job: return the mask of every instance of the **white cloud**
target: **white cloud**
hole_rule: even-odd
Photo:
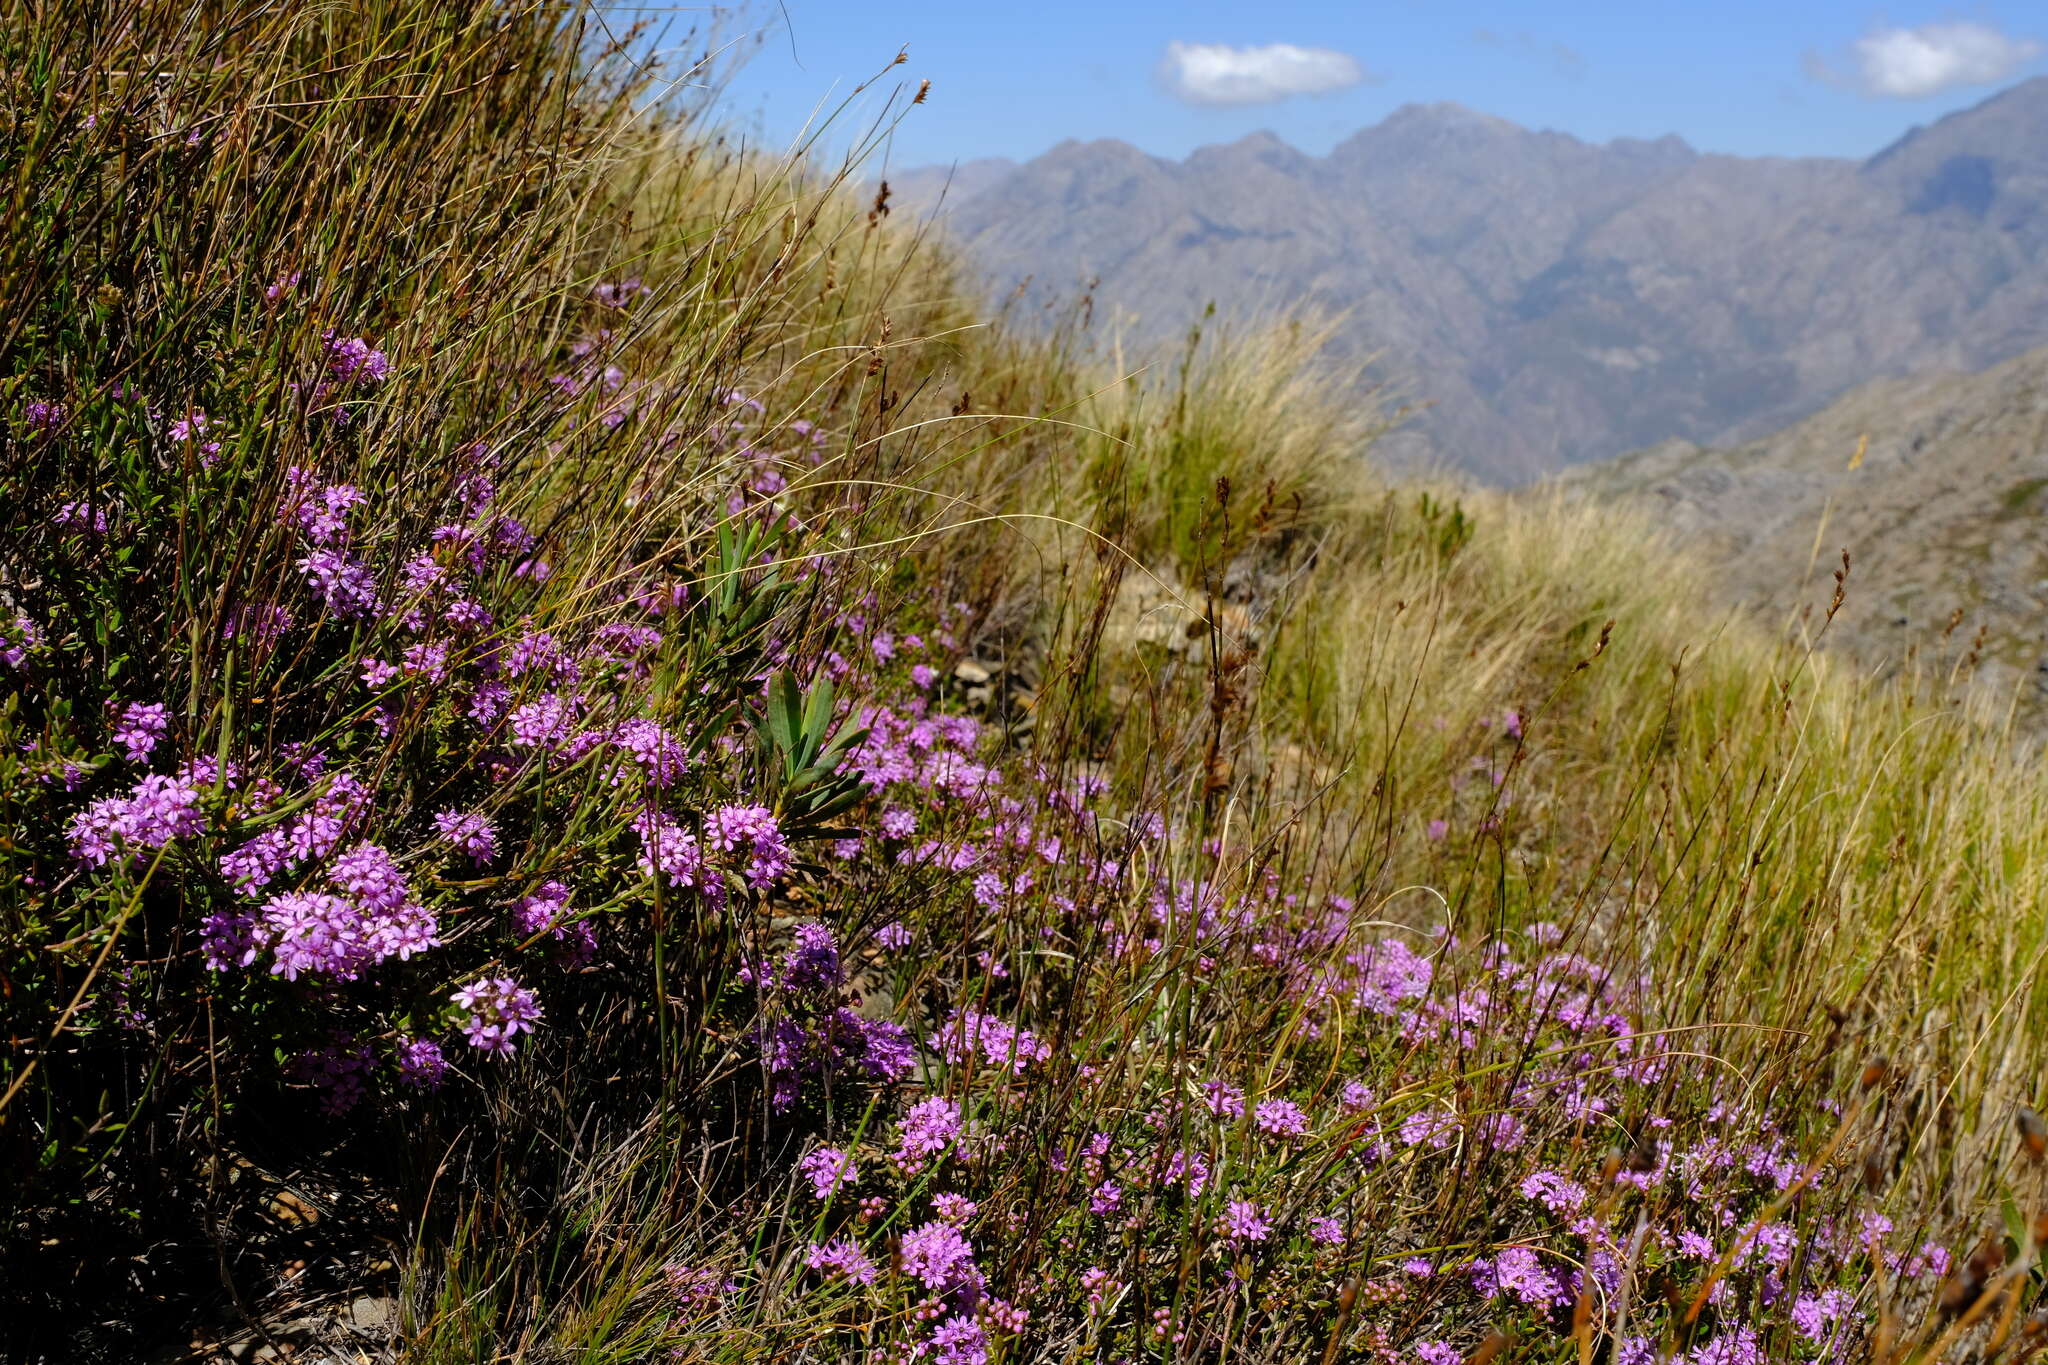
[[[1187,102],[1206,105],[1244,105],[1274,102],[1295,96],[1326,93],[1355,86],[1368,80],[1368,73],[1353,57],[1333,50],[1278,44],[1247,47],[1170,41],[1160,70],[1168,91]]]
[[[1923,25],[1917,28],[1887,27],[1875,29],[1851,45],[1855,68],[1850,82],[1867,94],[1895,98],[1919,98],[1961,87],[1990,84],[2003,80],[2048,50],[2033,38],[2010,36],[1982,22],[1959,21]],[[1809,59],[1809,67],[1824,77],[1841,81],[1821,62]]]

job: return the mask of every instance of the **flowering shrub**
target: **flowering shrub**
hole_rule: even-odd
[[[547,6],[360,7],[305,31],[293,7],[228,7],[270,42],[148,2],[100,50],[61,26],[24,41],[68,46],[10,64],[8,109],[45,111],[10,163],[7,233],[29,265],[7,273],[0,574],[0,1152],[12,1173],[0,1323],[68,1324],[96,1293],[186,1312],[292,1263],[250,1240],[254,1154],[366,1188],[409,1254],[422,1356],[464,1359],[585,1323],[613,1338],[532,1348],[589,1357],[1453,1361],[1516,1349],[1560,1361],[1842,1361],[1891,1333],[1904,1352],[2030,1318],[2038,1240],[2022,1170],[2001,1229],[1979,1240],[1967,1199],[1937,1210],[1886,1194],[1950,1111],[1950,1088],[1847,1059],[1870,1021],[1802,997],[1766,1028],[1705,986],[1753,944],[1670,944],[1628,892],[1596,907],[1529,896],[1525,761],[1542,719],[1497,697],[1470,734],[1436,740],[1447,779],[1418,798],[1388,778],[1356,809],[1284,795],[1259,711],[1253,631],[1217,605],[1229,584],[1285,582],[1315,554],[1274,491],[1247,517],[1227,483],[1169,516],[1212,600],[1193,631],[1112,647],[1127,518],[1113,463],[1089,470],[1099,539],[1060,554],[1050,587],[1015,555],[942,541],[911,475],[952,470],[892,428],[891,315],[842,307],[836,251],[773,194],[710,220],[686,178],[663,214],[637,202],[678,174],[675,129],[632,124],[656,104]],[[394,100],[387,51],[422,52],[416,25],[463,80]],[[1407,894],[1426,876],[1452,889],[1424,913]]]

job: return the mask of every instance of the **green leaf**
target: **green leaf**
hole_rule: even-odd
[[[820,678],[810,696],[803,720],[803,742],[799,756],[799,766],[809,766],[816,757],[833,718],[833,687],[830,678]]]
[[[856,784],[850,789],[837,795],[830,795],[806,812],[808,819],[825,819],[842,813],[856,804],[866,795],[865,788],[861,784]]]
[[[771,681],[766,711],[770,737],[787,762],[796,751],[800,709],[800,698],[795,682],[787,670],[778,672]],[[798,765],[789,763],[791,770]]]

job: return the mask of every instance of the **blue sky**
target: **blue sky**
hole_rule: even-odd
[[[1496,0],[1435,0],[1427,5],[1328,0],[1265,0],[1261,3],[1036,0],[1014,5],[965,0],[774,0],[716,16],[731,37],[755,40],[727,100],[734,123],[776,144],[789,140],[821,104],[834,104],[906,46],[911,57],[877,88],[931,79],[932,97],[897,129],[889,161],[911,166],[998,154],[1023,160],[1066,138],[1118,137],[1168,157],[1265,128],[1316,154],[1405,103],[1450,100],[1533,127],[1558,129],[1591,141],[1675,132],[1703,150],[1748,154],[1867,156],[1906,130],[2048,68],[2048,10],[2036,3],[1874,6],[1849,0],[1719,0],[1713,4],[1500,3]]]

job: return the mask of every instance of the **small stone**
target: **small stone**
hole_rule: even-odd
[[[362,1297],[352,1302],[349,1309],[349,1322],[358,1332],[382,1338],[392,1335],[396,1329],[398,1316],[398,1301],[391,1297]]]
[[[953,673],[954,680],[971,687],[978,687],[988,684],[993,674],[989,668],[970,660],[964,660],[957,665]]]
[[[267,1201],[268,1212],[279,1221],[289,1224],[311,1225],[317,1223],[321,1216],[319,1211],[307,1201],[289,1189],[281,1189]]]

